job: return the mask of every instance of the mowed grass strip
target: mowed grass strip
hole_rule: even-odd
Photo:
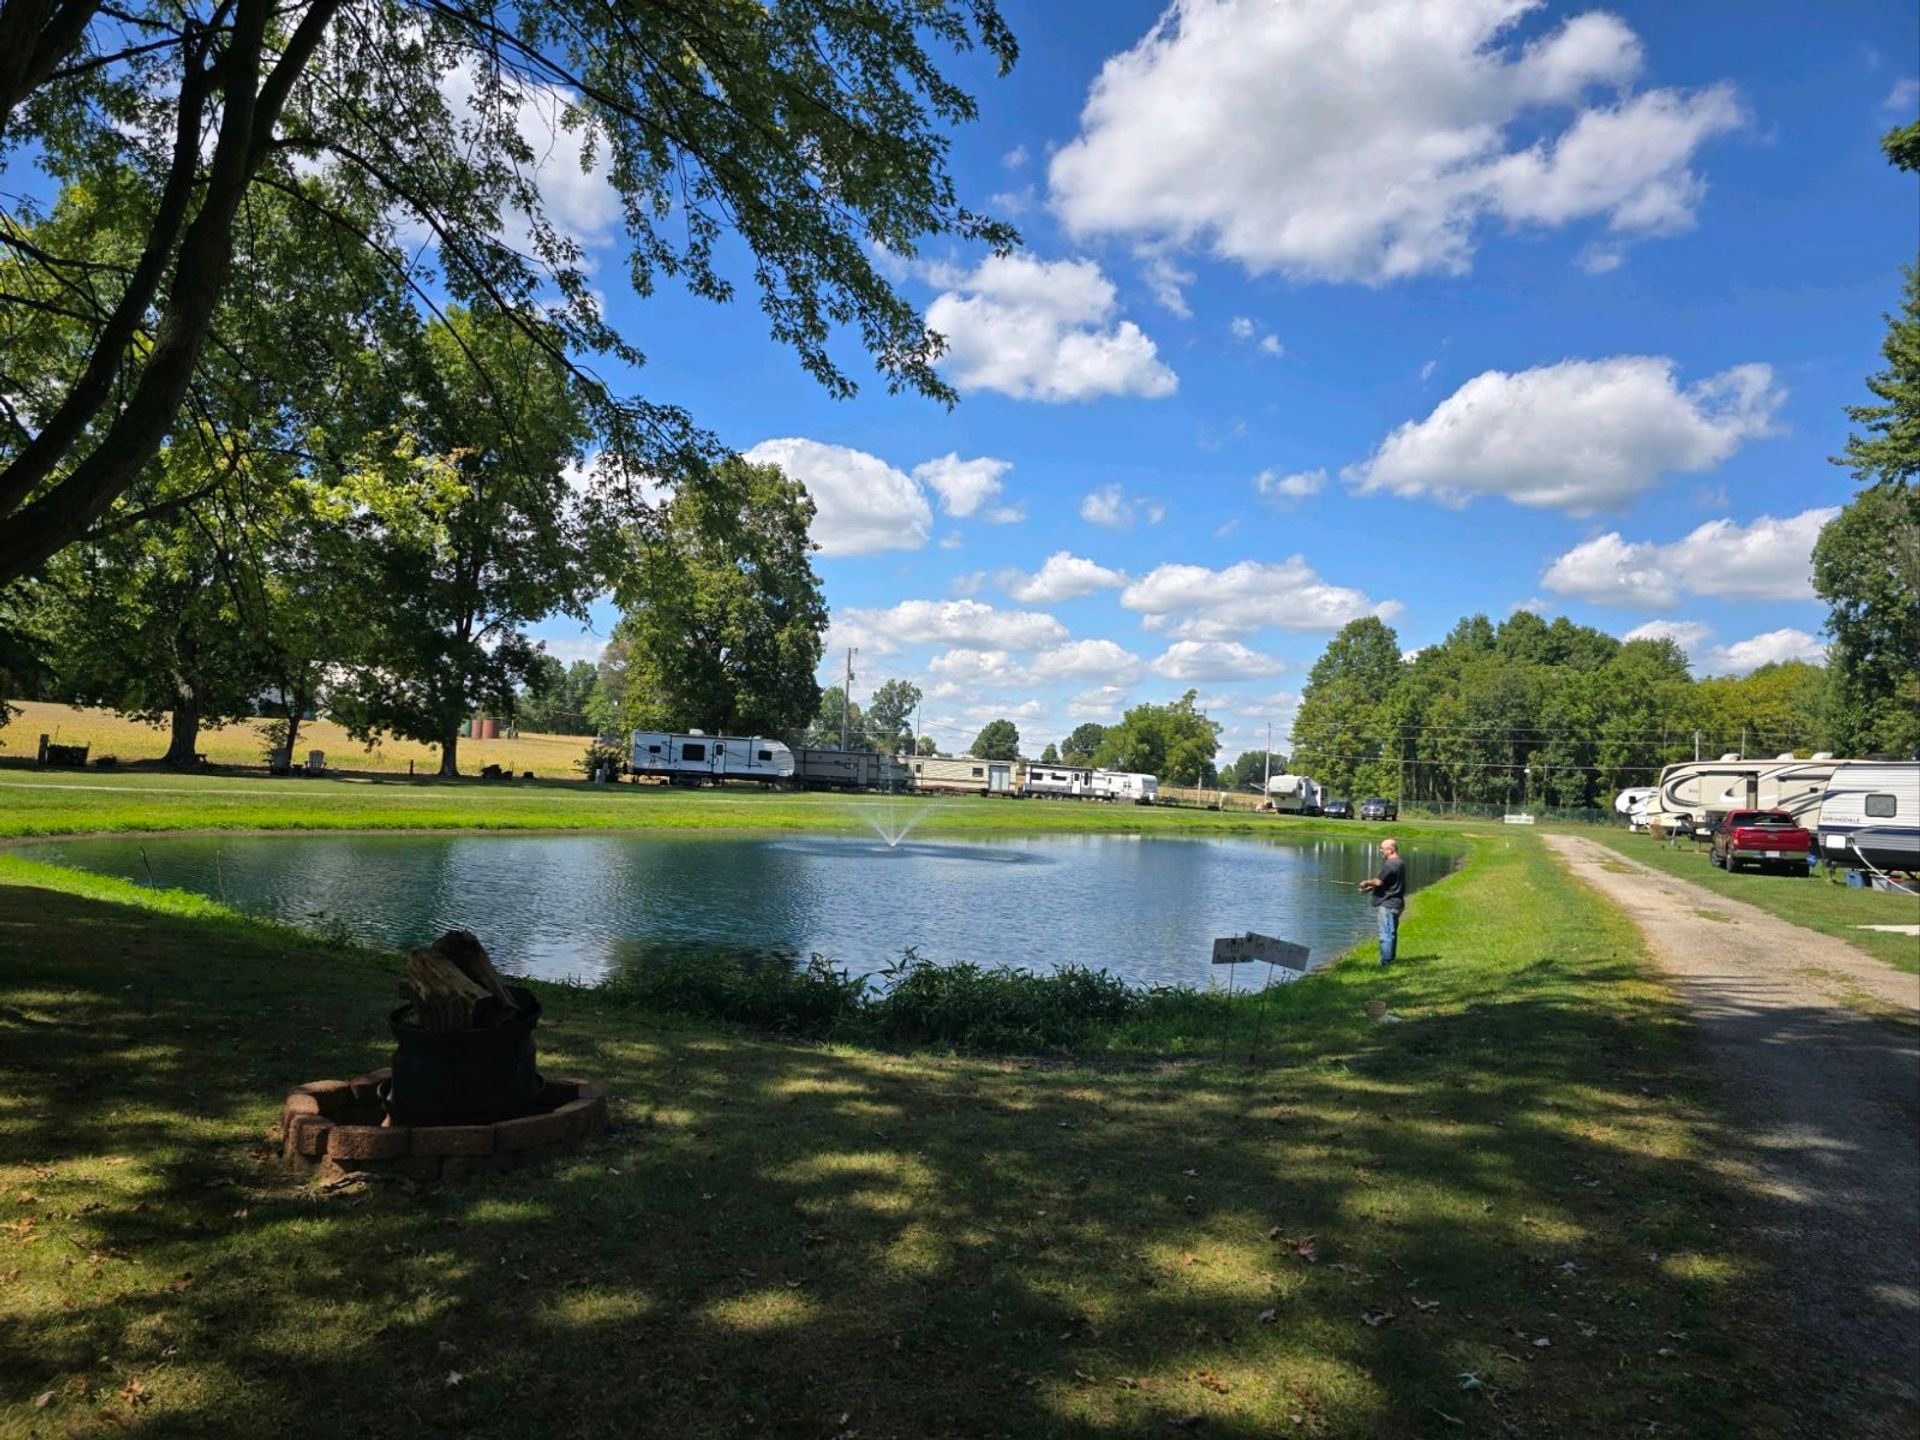
[[[101,774],[0,767],[0,838],[203,830],[520,830],[731,829],[872,835],[876,820],[896,828],[910,821],[914,834],[1023,833],[1207,833],[1374,840],[1389,832],[1382,827],[1288,816],[1084,801],[945,796],[879,796],[768,790],[752,784],[696,789],[637,784],[594,785],[581,781],[378,779],[359,781],[146,772]],[[1447,836],[1461,827],[1435,822],[1404,822],[1399,828]]]
[[[1008,1061],[808,1047],[657,1017],[549,988],[542,1065],[608,1081],[617,1130],[569,1160],[457,1188],[318,1191],[294,1182],[271,1158],[271,1130],[288,1086],[381,1064],[394,961],[336,952],[202,901],[13,863],[0,895],[0,1434],[211,1433],[738,1436],[1760,1435],[1792,1432],[1774,1376],[1791,1375],[1765,1301],[1777,1256],[1746,1238],[1747,1197],[1711,1162],[1718,1126],[1684,1029],[1623,919],[1553,866],[1532,837],[1486,841],[1467,871],[1413,898],[1399,968],[1383,975],[1367,945],[1270,1014],[1263,1063]],[[1361,1011],[1377,996],[1400,1018],[1375,1025]]]
[[[34,759],[40,734],[48,734],[55,743],[88,745],[91,759],[110,755],[124,765],[161,760],[169,747],[166,727],[149,725],[104,709],[33,701],[13,701],[17,714],[0,731],[0,757]],[[430,775],[440,764],[439,747],[391,736],[370,747],[354,739],[336,722],[322,719],[301,722],[295,760],[303,765],[310,751],[323,751],[329,765],[346,770],[406,775],[410,768]],[[575,765],[591,741],[586,737],[524,733],[490,740],[461,739],[456,754],[463,772],[474,773],[491,763],[517,774],[530,769],[545,779],[576,776]],[[265,719],[251,719],[201,731],[196,748],[213,766],[264,767],[269,752]]]
[[[1865,925],[1920,925],[1920,897],[1846,886],[1818,871],[1812,877],[1755,872],[1727,873],[1710,863],[1705,850],[1671,849],[1664,842],[1614,828],[1584,827],[1577,832],[1639,863],[1733,899],[1744,901],[1787,921],[1845,941],[1906,973],[1920,974],[1920,938],[1859,928]]]

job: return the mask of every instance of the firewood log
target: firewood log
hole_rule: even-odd
[[[474,933],[465,929],[447,931],[430,947],[455,964],[472,981],[483,988],[491,997],[509,1009],[513,1009],[513,1002],[502,979],[492,964],[485,948]]]
[[[487,989],[470,978],[457,964],[433,947],[423,947],[409,953],[406,964],[406,981],[414,996],[413,1011],[416,1024],[427,1030],[447,1031],[471,1028],[474,1023],[476,1007],[491,997]]]

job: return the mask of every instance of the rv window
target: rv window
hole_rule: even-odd
[[[774,756],[770,750],[763,749],[757,752],[757,759],[762,762],[771,762]]]
[[[649,753],[656,754],[660,753],[662,747],[657,744],[650,744],[648,748]]]
[[[981,777],[983,773],[982,767],[972,767],[971,772],[972,777]]]
[[[694,743],[685,743],[681,745],[680,758],[686,761],[703,761],[706,757],[706,748],[704,744]]]
[[[1892,794],[1870,794],[1865,799],[1865,814],[1872,818],[1893,818],[1897,812],[1897,797]]]

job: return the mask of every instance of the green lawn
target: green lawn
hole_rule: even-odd
[[[1720,1124],[1682,1023],[1624,918],[1558,870],[1532,835],[1480,840],[1465,871],[1413,897],[1398,970],[1380,973],[1369,946],[1276,1002],[1262,1064],[1138,1059],[1004,1061],[803,1046],[650,1014],[583,992],[545,990],[544,1064],[611,1084],[617,1130],[553,1167],[442,1189],[307,1189],[277,1167],[269,1133],[289,1085],[379,1065],[395,962],[349,953],[180,897],[8,860],[0,883],[0,1435],[32,1434],[854,1436],[1755,1435],[1795,1433],[1792,1398],[1807,1385],[1781,1337],[1774,1268],[1806,1262],[1749,1234],[1749,1198],[1714,1161]],[[1389,1000],[1399,1023],[1364,1020],[1372,997]],[[648,807],[659,798],[621,796],[585,807]]]
[[[1379,826],[1258,814],[1064,801],[991,799],[982,797],[883,797],[763,791],[755,787],[694,790],[640,785],[597,786],[567,781],[308,780],[144,772],[103,774],[0,767],[0,838],[158,830],[503,829],[732,828],[856,833],[867,829],[869,813],[900,818],[917,815],[918,833],[1105,831],[1155,833],[1187,830],[1376,838],[1387,832]],[[1411,820],[1397,829],[1451,832],[1459,827]]]
[[[1790,922],[1841,939],[1907,973],[1920,974],[1920,938],[1858,929],[1860,925],[1920,924],[1920,897],[1851,888],[1818,874],[1812,878],[1751,872],[1729,874],[1710,864],[1705,851],[1669,849],[1663,842],[1615,828],[1589,827],[1577,831],[1636,861],[1731,898],[1742,900]]]

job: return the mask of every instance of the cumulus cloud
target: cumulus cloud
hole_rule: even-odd
[[[1553,227],[1589,220],[1618,235],[1667,234],[1691,225],[1705,188],[1693,162],[1704,143],[1745,123],[1733,88],[1634,90],[1645,61],[1639,39],[1623,21],[1602,11],[1578,15],[1526,44],[1513,33],[1538,0],[1289,0],[1175,0],[1135,47],[1106,61],[1082,109],[1080,134],[1050,162],[1050,202],[1071,233],[1124,235],[1158,247],[1200,246],[1255,273],[1377,284],[1420,273],[1462,273],[1469,267],[1479,231],[1489,224]]]
[[[1260,334],[1258,325],[1251,318],[1244,316],[1236,316],[1230,321],[1229,328],[1231,334],[1237,339],[1252,341],[1258,334],[1257,349],[1277,358],[1285,355],[1285,347],[1274,333]]]
[[[1118,720],[1130,692],[1127,686],[1115,684],[1095,687],[1076,693],[1071,699],[1067,708],[1069,717],[1076,721],[1091,720],[1106,723]]]
[[[1725,646],[1713,644],[1713,628],[1696,621],[1653,620],[1625,633],[1623,640],[1671,639],[1685,652],[1694,671],[1709,675],[1742,675],[1766,664],[1796,661],[1825,664],[1826,648],[1820,640],[1803,630],[1790,627],[1765,632]]]
[[[1079,510],[1081,519],[1104,528],[1121,529],[1130,527],[1138,515],[1151,525],[1158,524],[1165,516],[1165,507],[1161,502],[1137,495],[1128,495],[1120,484],[1114,483],[1099,488],[1083,497]]]
[[[929,541],[933,517],[924,493],[912,478],[873,455],[847,447],[791,437],[765,440],[743,453],[748,462],[779,465],[787,475],[803,483],[818,507],[811,534],[823,554],[831,556],[868,554],[897,549],[919,549]]]
[[[1184,295],[1184,287],[1195,279],[1194,273],[1181,267],[1165,254],[1149,251],[1141,255],[1141,275],[1154,299],[1163,309],[1180,318],[1191,318],[1193,313]]]
[[[1184,681],[1211,681],[1271,676],[1285,669],[1283,661],[1254,651],[1238,641],[1204,641],[1184,640],[1173,643],[1150,667],[1159,676]]]
[[[1050,555],[1038,571],[1030,574],[1015,570],[1001,572],[1001,582],[1011,596],[1022,603],[1045,604],[1081,597],[1103,588],[1115,588],[1125,584],[1125,572],[1099,565],[1095,562],[1063,550]]]
[[[1666,472],[1700,473],[1718,466],[1748,440],[1771,432],[1772,417],[1784,397],[1766,364],[1739,365],[1681,390],[1671,360],[1659,357],[1623,356],[1600,360],[1571,360],[1513,373],[1489,370],[1465,383],[1427,417],[1396,428],[1367,462],[1345,468],[1342,478],[1358,492],[1430,497],[1449,505],[1464,505],[1478,495],[1497,495],[1526,506],[1561,509],[1575,516],[1617,506],[1652,488]]]
[[[1324,468],[1284,474],[1276,468],[1267,468],[1254,477],[1253,486],[1256,492],[1265,498],[1277,501],[1303,500],[1319,493],[1325,486],[1328,476]]]
[[[1003,491],[1002,478],[1012,467],[1012,462],[989,457],[962,460],[954,451],[945,456],[924,462],[914,468],[913,477],[931,487],[940,497],[945,513],[960,518],[972,517],[981,512],[981,507]],[[985,512],[981,517],[997,524],[1020,518],[1019,512],[1008,507],[999,507]]]
[[[928,673],[950,696],[984,689],[1017,689],[1075,680],[1100,680],[1117,687],[1133,684],[1146,670],[1141,658],[1110,639],[1088,639],[1051,646],[1034,654],[1030,662],[1020,663],[1008,650],[949,650],[929,661]]]
[[[1001,610],[970,598],[948,601],[909,600],[881,610],[853,608],[834,614],[834,629],[867,636],[866,643],[885,654],[903,644],[937,644],[963,650],[1000,650],[1029,651],[1067,639],[1067,629],[1051,615],[1038,612]]]
[[[987,257],[971,274],[943,276],[948,286],[928,307],[927,324],[948,341],[941,366],[960,390],[991,390],[1016,398],[1060,403],[1118,394],[1157,399],[1175,393],[1178,378],[1158,357],[1157,346],[1134,322],[1119,320],[1115,287],[1091,260],[1043,262],[1024,255]]]
[[[1245,637],[1267,627],[1298,631],[1330,631],[1365,615],[1393,616],[1403,608],[1397,601],[1375,602],[1360,591],[1326,583],[1300,555],[1280,563],[1247,560],[1219,570],[1188,564],[1163,564],[1128,586],[1121,595],[1121,605],[1142,615],[1145,628],[1190,640],[1229,640]]]
[[[1579,544],[1552,561],[1541,581],[1551,591],[1598,603],[1659,608],[1673,603],[1683,593],[1729,599],[1794,600],[1811,599],[1811,551],[1822,527],[1838,513],[1837,507],[1819,507],[1788,517],[1761,516],[1745,526],[1727,518],[1704,523],[1676,542],[1627,541],[1617,530]]]

